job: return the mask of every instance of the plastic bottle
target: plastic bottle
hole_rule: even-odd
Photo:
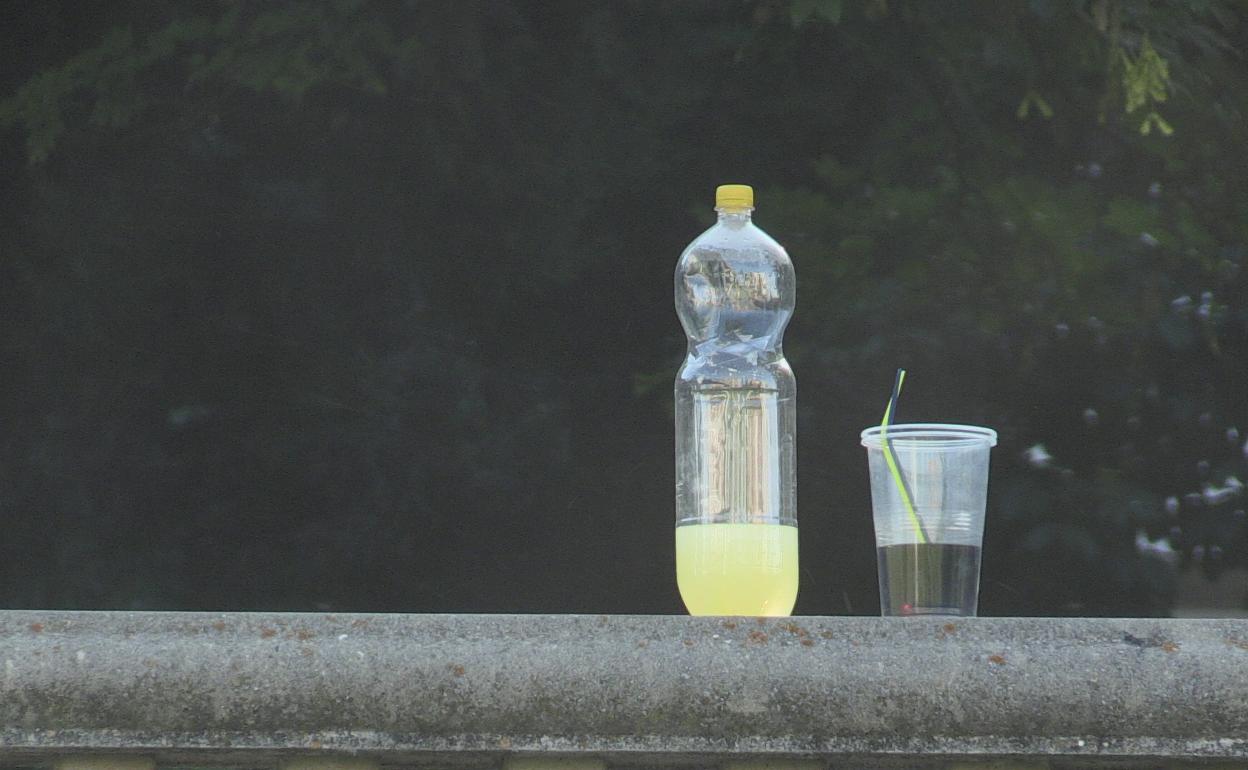
[[[675,271],[675,304],[688,338],[688,354],[675,382],[676,459],[676,542],[678,587],[688,612],[695,615],[785,616],[791,613],[798,589],[798,552],[795,467],[796,382],[782,351],[782,335],[795,305],[795,275],[786,250],[752,222],[753,190],[745,185],[723,185],[716,190],[717,223],[687,246]]]

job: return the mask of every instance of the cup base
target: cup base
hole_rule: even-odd
[[[940,543],[903,543],[877,548],[882,614],[886,616],[972,616],[976,615],[981,550],[980,546]]]

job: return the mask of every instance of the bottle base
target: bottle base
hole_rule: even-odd
[[[687,610],[691,615],[721,615],[785,617],[792,613],[798,591],[798,527],[778,524],[716,523],[680,526],[676,528],[677,574],[678,587]]]

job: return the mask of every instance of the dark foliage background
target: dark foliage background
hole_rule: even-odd
[[[1242,479],[1248,478],[1248,185],[1242,151],[1248,144],[1248,10],[1240,2],[793,0],[583,3],[578,0],[70,3],[8,5],[1,43],[0,177],[0,605],[14,607],[456,611],[674,612],[671,381],[685,348],[670,296],[675,257],[708,221],[714,184],[742,180],[758,188],[758,222],[788,247],[797,268],[800,300],[785,346],[798,377],[802,613],[876,612],[874,557],[860,429],[878,419],[895,367],[910,369],[901,419],[969,422],[997,427],[982,598],[984,614],[1166,614],[1177,569],[1219,572],[1248,562]]]

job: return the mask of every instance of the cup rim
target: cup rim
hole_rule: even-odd
[[[997,433],[993,429],[977,426],[954,424],[928,423],[903,423],[887,426],[889,441],[895,444],[902,443],[910,447],[951,448],[977,445],[986,442],[989,447],[997,446]],[[864,429],[860,434],[861,444],[865,447],[875,449],[881,448],[882,444],[880,436],[884,426],[877,425]]]

